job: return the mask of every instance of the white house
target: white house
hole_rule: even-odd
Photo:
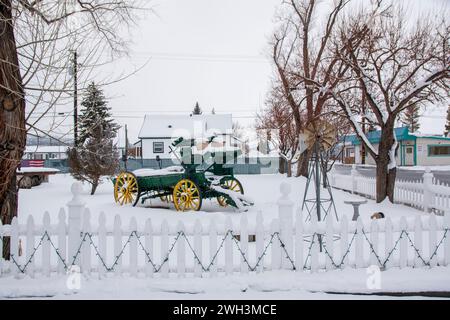
[[[399,144],[396,157],[396,163],[400,166],[423,166],[450,165],[450,137],[412,133],[409,132],[407,127],[395,128],[396,137]],[[352,163],[361,164],[361,142],[355,134],[341,139],[341,143],[344,143],[343,161],[346,163]],[[367,134],[367,138],[371,142],[376,150],[380,141],[381,131],[374,131]],[[375,164],[374,160],[367,152],[366,160],[366,164]]]
[[[68,147],[59,145],[54,146],[32,145],[27,145],[24,153],[23,160],[59,160],[68,158],[66,152]]]
[[[189,138],[194,138],[205,137],[213,135],[221,136],[226,145],[236,145],[235,140],[232,134],[232,114],[184,115],[174,115],[156,114],[154,115],[146,115],[138,137],[140,141],[134,145],[141,150],[136,152],[144,159],[156,159],[157,155],[161,159],[171,159],[170,148],[173,140],[180,137]]]

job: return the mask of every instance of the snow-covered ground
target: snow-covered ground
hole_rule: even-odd
[[[91,211],[92,221],[97,221],[99,213],[103,211],[106,215],[107,222],[112,224],[114,216],[120,214],[124,225],[128,225],[128,221],[132,216],[136,217],[138,224],[144,224],[147,218],[151,218],[153,225],[160,225],[165,218],[170,224],[176,225],[177,220],[182,220],[187,225],[193,225],[196,219],[200,219],[205,226],[209,223],[210,219],[214,219],[217,224],[224,223],[226,217],[230,216],[234,223],[238,223],[242,214],[247,214],[249,221],[255,221],[257,212],[262,211],[265,223],[269,224],[273,218],[278,218],[277,202],[281,195],[279,189],[281,183],[286,182],[292,186],[291,198],[295,203],[296,208],[300,208],[306,182],[305,178],[286,178],[281,175],[242,175],[236,177],[241,181],[246,195],[255,201],[255,205],[245,213],[240,213],[231,208],[221,208],[215,199],[203,201],[202,210],[198,212],[187,212],[181,213],[174,210],[173,205],[169,205],[158,200],[148,201],[145,206],[134,207],[130,206],[119,206],[114,202],[112,182],[107,180],[98,188],[94,196],[89,195],[90,189],[88,185],[84,185],[84,200]],[[51,219],[55,222],[60,208],[65,207],[72,197],[70,189],[71,185],[74,181],[71,176],[62,174],[50,177],[50,182],[28,190],[20,190],[19,203],[19,223],[24,224],[31,213],[37,223],[41,222],[45,211],[49,211]],[[379,204],[372,200],[368,200],[368,203],[360,207],[360,214],[363,220],[369,220],[372,213],[381,211],[391,218],[398,218],[402,216],[412,217],[423,212],[406,206],[396,205],[386,202]],[[350,221],[354,212],[352,206],[345,204],[344,200],[359,199],[365,198],[342,191],[333,190],[338,215],[346,214]]]
[[[419,269],[390,269],[381,273],[379,289],[367,290],[368,276],[365,269],[350,269],[329,271],[311,274],[303,272],[283,271],[270,271],[259,274],[224,276],[220,276],[216,278],[179,278],[175,276],[167,279],[155,278],[110,277],[102,279],[94,276],[81,279],[79,290],[69,290],[66,284],[68,277],[62,276],[49,278],[24,278],[19,280],[10,277],[0,279],[0,299],[20,299],[37,298],[60,299],[121,299],[190,300],[201,299],[216,300],[239,299],[253,300],[261,299],[386,299],[390,296],[367,295],[379,293],[407,293],[440,292],[441,296],[450,290],[450,267],[436,267],[431,270],[425,268]],[[399,300],[412,297],[395,297]]]
[[[81,289],[76,292],[69,290],[66,285],[67,276],[53,276],[49,279],[40,276],[35,279],[26,278],[18,279],[10,277],[0,278],[0,298],[108,299],[316,299],[387,298],[383,296],[337,295],[326,292],[360,293],[383,292],[399,292],[450,291],[450,267],[436,267],[415,269],[407,268],[401,270],[394,268],[381,272],[381,290],[368,290],[366,283],[369,276],[364,269],[347,269],[316,273],[285,271],[270,271],[259,274],[226,276],[221,275],[216,278],[179,278],[174,275],[168,279],[161,279],[158,274],[155,278],[110,277],[100,280],[95,274],[88,278],[82,278]],[[277,201],[280,196],[279,185],[285,181],[292,186],[291,198],[297,208],[301,205],[305,184],[305,178],[287,178],[281,175],[243,175],[237,177],[242,183],[246,194],[255,201],[255,206],[245,213],[240,213],[230,208],[221,208],[215,200],[205,200],[200,212],[177,213],[172,207],[157,200],[145,207],[118,206],[114,201],[112,182],[105,181],[94,196],[89,196],[89,185],[84,185],[83,198],[95,222],[102,210],[106,215],[108,224],[112,225],[115,214],[119,214],[125,226],[131,217],[136,217],[138,225],[143,224],[147,218],[151,218],[153,225],[158,225],[165,219],[174,226],[180,219],[187,225],[192,224],[199,218],[206,226],[212,218],[219,224],[229,216],[237,224],[242,214],[248,215],[250,221],[254,221],[258,212],[262,211],[265,223],[269,224],[272,218],[278,218]],[[34,216],[36,223],[41,223],[44,212],[48,211],[54,224],[59,211],[71,198],[70,186],[74,181],[70,176],[62,174],[50,177],[50,182],[29,190],[20,190],[19,199],[19,223],[24,224],[30,214]],[[374,212],[381,211],[395,220],[403,215],[412,218],[425,213],[412,208],[387,202],[377,204],[369,199],[367,204],[361,206],[360,211],[361,217],[367,221]],[[353,208],[343,202],[350,199],[361,199],[361,197],[337,190],[333,190],[338,214],[353,217]]]

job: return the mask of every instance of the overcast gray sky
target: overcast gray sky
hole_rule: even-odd
[[[267,59],[268,40],[273,30],[275,10],[282,0],[152,0],[155,14],[148,14],[131,32],[130,57],[117,62],[107,68],[116,72],[128,72],[150,60],[146,66],[136,74],[121,82],[105,88],[106,95],[110,98],[110,105],[120,125],[128,124],[130,141],[135,142],[145,113],[176,112],[189,113],[197,100],[203,111],[209,113],[213,107],[217,113],[232,113],[235,119],[246,125],[252,124],[254,115],[263,104],[272,73],[271,65]],[[443,116],[446,108],[442,107],[437,110],[430,109],[425,112],[428,117],[422,119],[422,133],[442,133],[445,120]],[[425,9],[440,7],[449,0],[405,0],[418,15]]]

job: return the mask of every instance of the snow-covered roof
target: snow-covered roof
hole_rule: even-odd
[[[154,115],[146,115],[143,124],[139,133],[139,138],[167,138],[184,137],[191,138],[211,135],[215,133],[218,134],[232,134],[232,114],[226,114],[188,115],[166,115],[162,114],[158,115]]]
[[[25,153],[65,153],[68,147],[66,146],[51,146],[31,145],[27,145],[25,149]]]

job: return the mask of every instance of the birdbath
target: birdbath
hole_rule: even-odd
[[[366,204],[368,201],[364,199],[365,200],[348,200],[343,202],[346,204],[348,204],[353,206],[354,212],[352,219],[352,221],[356,221],[358,219],[359,215],[359,206],[363,204]]]

